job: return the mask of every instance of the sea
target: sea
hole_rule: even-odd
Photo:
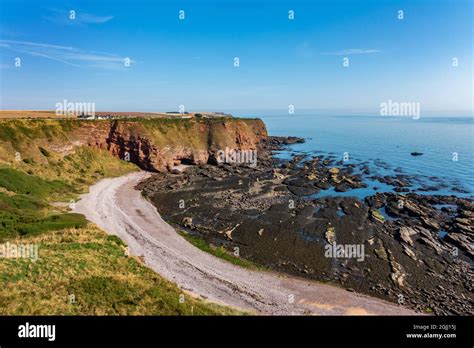
[[[275,155],[282,159],[288,159],[295,154],[305,154],[309,156],[323,155],[336,160],[345,160],[344,164],[364,164],[369,166],[371,172],[379,176],[405,174],[412,178],[411,191],[421,194],[453,195],[473,199],[474,195],[474,117],[421,117],[417,119],[411,117],[338,115],[294,114],[281,114],[256,112],[247,114],[263,119],[270,135],[281,136],[295,136],[305,138],[306,142],[302,144],[295,144]],[[332,189],[320,191],[317,196],[355,196],[361,199],[379,192],[392,192],[393,187],[365,177],[368,187],[341,192],[336,192]],[[411,156],[413,152],[423,153],[418,156]]]

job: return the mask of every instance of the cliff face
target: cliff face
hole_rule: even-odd
[[[75,120],[13,120],[2,122],[8,131],[4,135],[0,134],[0,141],[8,144],[13,150],[23,146],[16,141],[24,136],[23,152],[28,149],[41,147],[65,155],[73,151],[75,146],[85,146],[106,150],[114,156],[124,160],[128,160],[146,170],[157,171],[170,170],[173,166],[181,164],[200,164],[213,161],[218,151],[227,148],[237,150],[258,150],[262,142],[268,135],[264,123],[258,119],[223,119],[182,120],[152,119],[83,121]],[[15,134],[14,140],[10,134]]]

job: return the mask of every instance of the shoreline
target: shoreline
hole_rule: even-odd
[[[143,258],[148,266],[167,279],[175,283],[184,290],[198,295],[210,301],[228,305],[264,315],[273,314],[355,315],[360,314],[393,315],[408,315],[416,313],[408,309],[380,300],[363,295],[352,293],[336,287],[269,272],[254,271],[239,267],[217,258],[194,247],[162,220],[156,208],[144,198],[134,186],[150,174],[140,172],[113,179],[105,179],[92,186],[89,193],[84,195],[76,205],[75,212],[82,213],[91,221],[108,232],[117,235],[129,245],[130,253]]]
[[[356,292],[398,303],[421,312],[434,313],[441,315],[473,313],[469,283],[473,253],[469,245],[474,215],[474,207],[471,201],[462,197],[435,195],[419,195],[406,190],[410,178],[406,176],[380,177],[382,181],[395,187],[395,192],[380,192],[360,200],[349,196],[351,191],[364,187],[363,175],[374,175],[365,163],[341,165],[328,157],[296,155],[289,161],[275,159],[272,152],[297,142],[299,138],[268,137],[256,167],[228,164],[191,166],[182,174],[156,174],[143,182],[138,186],[166,219],[213,245],[226,248],[231,253],[237,246],[241,257],[279,272],[331,284]],[[365,251],[362,263],[355,258],[324,257],[325,246],[332,243]],[[331,188],[349,195],[342,197],[314,197],[315,192],[324,192]]]

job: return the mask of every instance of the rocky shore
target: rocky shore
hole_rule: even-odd
[[[243,163],[202,164],[189,166],[182,174],[158,173],[139,184],[139,188],[156,206],[165,219],[217,246],[224,246],[228,251],[272,269],[340,286],[347,289],[388,300],[421,312],[441,315],[474,314],[472,271],[474,256],[474,205],[471,199],[451,196],[421,194],[411,191],[411,181],[415,179],[401,172],[392,176],[377,176],[366,163],[348,163],[323,156],[294,155],[290,160],[275,159],[273,153],[289,145],[304,141],[298,138],[270,137],[263,139],[256,166]],[[361,199],[350,196],[351,191],[368,187],[367,179],[392,187],[392,192],[379,192]],[[346,196],[319,195],[329,191],[350,193]]]

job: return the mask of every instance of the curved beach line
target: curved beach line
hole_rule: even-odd
[[[90,187],[90,193],[83,195],[73,211],[83,214],[91,221],[109,233],[118,236],[127,243],[131,254],[142,257],[148,266],[165,278],[177,284],[182,290],[190,292],[210,301],[234,307],[257,314],[274,315],[416,315],[416,312],[394,304],[367,296],[350,292],[337,287],[273,272],[252,270],[237,266],[198,249],[188,242],[161,218],[156,208],[142,196],[140,191],[133,189],[137,183],[151,174],[144,172],[139,172],[116,178],[105,179]]]

